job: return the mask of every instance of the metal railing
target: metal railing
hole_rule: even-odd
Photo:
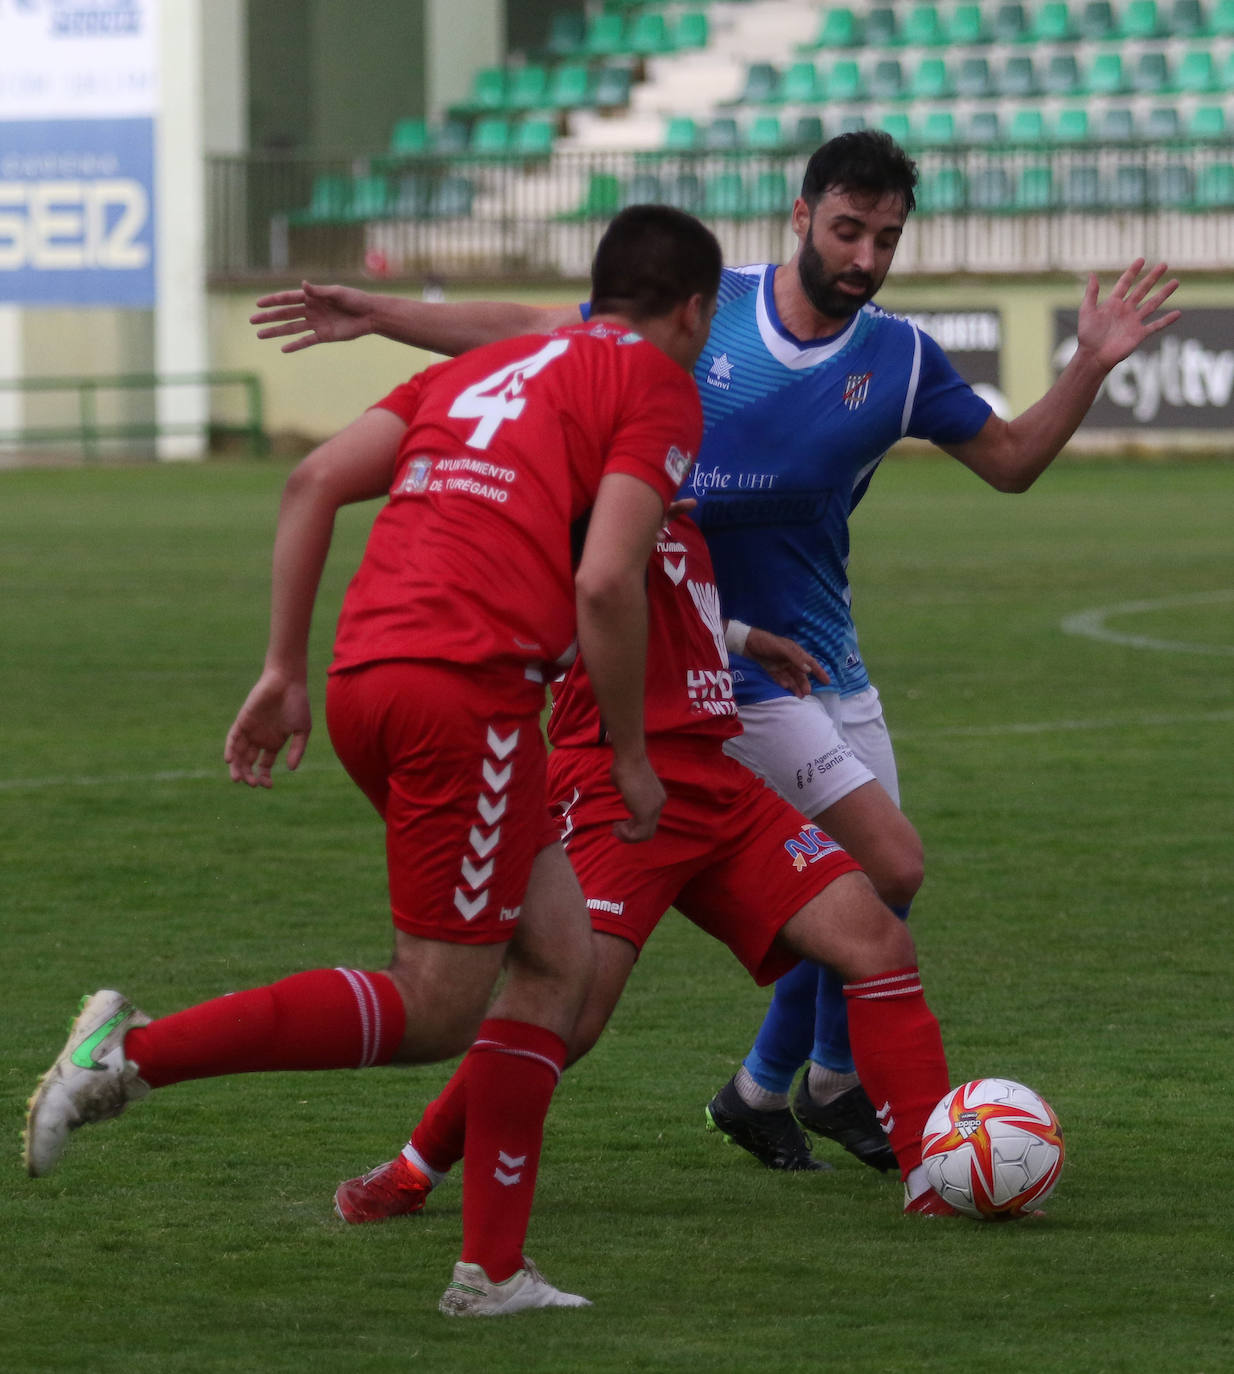
[[[714,227],[730,262],[778,259],[791,249],[787,217],[809,149],[775,153],[558,152],[540,159],[374,157],[326,162],[262,156],[212,158],[209,165],[209,268],[212,280],[359,274],[411,278],[438,275],[517,278],[585,277],[600,226],[624,204],[657,199],[693,211]],[[1140,252],[1186,268],[1227,268],[1234,254],[1234,143],[1224,140],[1162,144],[1088,143],[915,149],[920,171],[919,205],[898,266],[921,272],[1075,271],[1115,265]]]
[[[76,393],[75,422],[27,425],[0,431],[0,445],[11,447],[39,444],[79,444],[86,460],[98,460],[107,441],[157,438],[173,435],[198,434],[205,430],[213,440],[233,433],[245,439],[250,452],[259,456],[268,453],[261,378],[255,373],[238,371],[210,371],[197,373],[173,374],[134,373],[107,376],[83,375],[60,377],[40,376],[0,380],[0,393],[43,394]],[[162,421],[151,418],[102,418],[100,403],[101,393],[131,393],[149,391],[152,401],[158,390],[182,386],[241,389],[244,399],[245,417],[242,423],[227,423],[211,418],[204,421]]]

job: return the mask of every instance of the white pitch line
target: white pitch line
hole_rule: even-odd
[[[1061,626],[1063,632],[1130,647],[1175,653],[1189,653],[1213,656],[1234,656],[1234,645],[1171,641],[1113,630],[1105,622],[1112,616],[1132,615],[1183,606],[1220,604],[1234,600],[1234,589],[1222,589],[1182,596],[1130,602],[1078,612],[1062,619]]]
[[[208,769],[182,770],[165,770],[142,773],[73,776],[67,775],[27,779],[0,779],[0,792],[57,788],[83,788],[103,786],[120,786],[136,784],[211,780],[231,784],[225,768],[219,767]],[[312,765],[301,764],[296,773],[321,771]],[[273,775],[276,783],[288,770],[279,768]]]

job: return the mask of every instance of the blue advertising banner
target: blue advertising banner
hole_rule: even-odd
[[[11,121],[0,123],[0,303],[41,306],[76,305],[151,308],[155,302],[154,167],[154,120],[149,117]]]

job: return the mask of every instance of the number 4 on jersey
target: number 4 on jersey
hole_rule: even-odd
[[[568,349],[570,340],[566,339],[553,339],[532,356],[509,364],[463,390],[454,401],[448,413],[451,418],[476,419],[480,422],[466,442],[469,447],[486,450],[502,422],[519,418],[527,402],[522,393],[525,382],[536,375]]]

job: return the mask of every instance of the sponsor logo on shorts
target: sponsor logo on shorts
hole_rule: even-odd
[[[516,921],[519,917],[521,913],[521,905],[518,906],[501,908],[499,915],[499,920],[503,922],[510,921]]]
[[[807,825],[794,837],[784,842],[784,847],[792,858],[792,866],[800,873],[808,866],[827,856],[841,851],[841,846],[817,827],[812,825]]]
[[[586,905],[588,909],[620,917],[624,911],[624,902],[615,902],[605,899],[593,899],[586,900]]]
[[[825,754],[807,761],[802,768],[797,770],[796,778],[799,791],[811,786],[816,777],[820,777],[853,756],[850,750],[844,746],[838,745]]]

